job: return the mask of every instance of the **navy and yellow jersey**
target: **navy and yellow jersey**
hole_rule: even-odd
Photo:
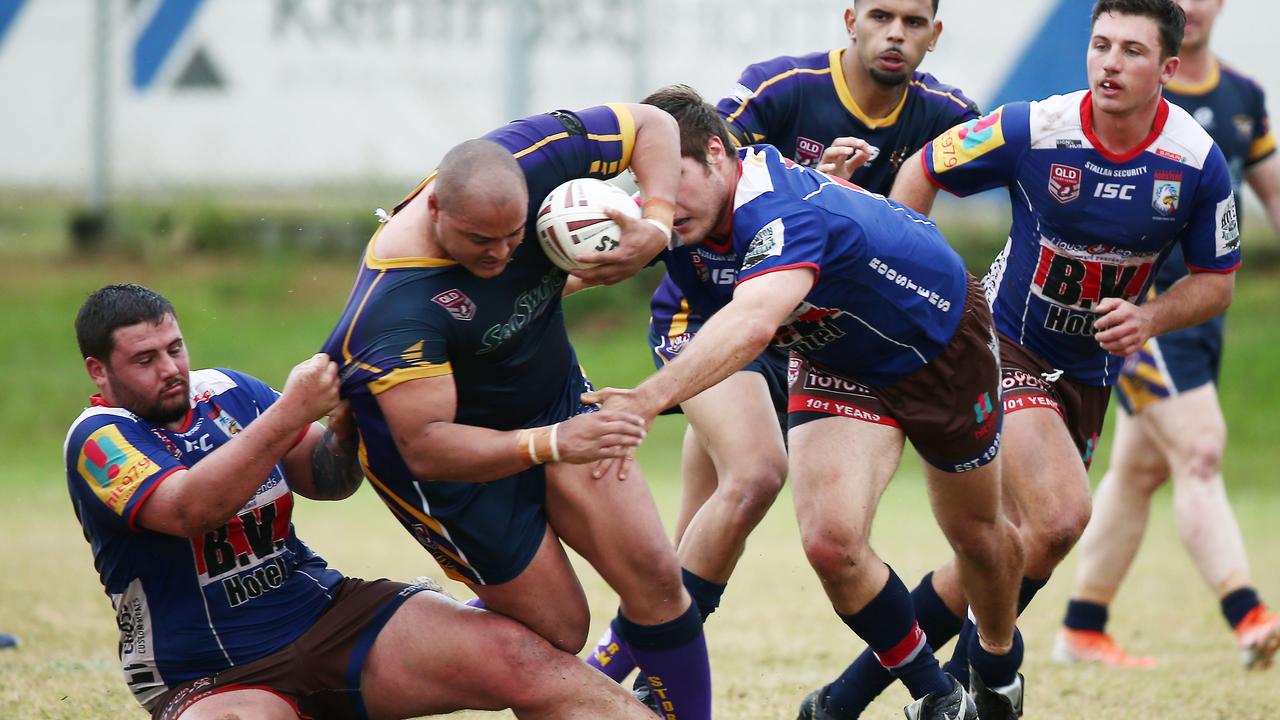
[[[1270,128],[1263,89],[1252,80],[1229,67],[1214,61],[1211,76],[1201,85],[1192,85],[1170,82],[1164,88],[1164,97],[1188,112],[1201,125],[1222,151],[1229,168],[1236,199],[1238,220],[1243,223],[1241,188],[1247,169],[1276,152],[1276,140]],[[1157,275],[1156,287],[1161,293],[1188,273],[1182,262],[1181,248],[1176,249]]]
[[[902,161],[953,125],[978,117],[977,105],[957,89],[938,82],[931,74],[915,72],[899,105],[886,118],[872,119],[859,107],[848,89],[841,63],[844,48],[801,56],[780,57],[746,67],[731,95],[721,100],[717,107],[740,145],[771,144],[799,165],[816,166],[831,141],[840,136],[857,136],[879,149],[879,156],[855,171],[851,181],[868,190],[888,195]]]
[[[1102,350],[1093,337],[1098,303],[1108,296],[1141,303],[1157,269],[1175,245],[1181,245],[1192,271],[1232,273],[1240,263],[1240,240],[1228,168],[1220,150],[1184,110],[1161,101],[1148,139],[1124,157],[1107,150],[1093,133],[1091,93],[1083,91],[1031,103],[1014,103],[948,131],[928,145],[922,155],[925,174],[942,188],[961,196],[1006,186],[1013,206],[1009,240],[984,281],[998,331],[1032,350],[1077,382],[1102,386],[1114,384],[1123,360]]]
[[[120,662],[129,689],[144,707],[175,686],[262,658],[283,648],[305,633],[327,608],[342,577],[298,538],[291,523],[293,497],[281,464],[275,465],[246,504],[218,529],[185,539],[139,527],[139,512],[155,490],[174,473],[188,469],[222,447],[278,399],[275,391],[256,378],[226,369],[193,370],[189,375],[190,410],[182,427],[172,431],[95,397],[68,430],[64,451],[68,488],[76,515],[91,546],[95,568],[118,617]]]

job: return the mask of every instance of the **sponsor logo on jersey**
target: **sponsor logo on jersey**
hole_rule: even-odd
[[[1198,108],[1192,113],[1193,117],[1199,125],[1207,131],[1212,129],[1215,123],[1215,114],[1212,108],[1207,106],[1203,106]]]
[[[817,390],[832,394],[855,396],[870,398],[875,397],[869,387],[860,383],[825,371],[810,365],[802,386],[806,390]]]
[[[815,351],[842,337],[846,334],[834,321],[841,316],[845,315],[844,311],[836,308],[822,308],[803,301],[799,306],[781,326],[775,335],[774,343],[784,349],[792,349],[798,351]]]
[[[1001,122],[1001,109],[988,115],[972,120],[948,131],[933,142],[933,168],[935,173],[942,173],[950,169],[971,161],[1004,145],[1005,141]]]
[[[1216,256],[1221,257],[1240,249],[1240,234],[1236,206],[1233,194],[1229,196],[1218,203],[1215,210],[1216,223],[1215,227],[1216,245]]]
[[[211,402],[209,417],[229,438],[241,432],[243,428],[241,424],[224,409]]]
[[[1176,212],[1179,204],[1181,187],[1182,172],[1156,171],[1154,180],[1152,206],[1161,216],[1168,217],[1173,216]]]
[[[1092,253],[1074,246],[1056,244],[1043,237],[1032,282],[1032,293],[1061,308],[1091,312],[1103,298],[1115,297],[1136,303],[1149,279],[1158,253],[1136,254],[1131,251],[1119,252]],[[1058,313],[1055,323],[1065,328],[1066,316]],[[1099,249],[1116,250],[1107,246],[1090,246]],[[1088,334],[1092,334],[1090,321]]]
[[[1058,139],[1056,142],[1056,149],[1079,149],[1083,147],[1083,142],[1078,139]]]
[[[455,319],[462,321],[469,321],[475,318],[476,312],[476,304],[464,293],[456,289],[451,289],[438,294],[431,300],[444,308]]]
[[[1081,193],[1081,186],[1083,174],[1080,168],[1055,163],[1050,166],[1048,187],[1050,194],[1060,203],[1069,203],[1079,198]]]
[[[909,277],[893,268],[877,257],[873,257],[868,263],[869,268],[898,286],[918,295],[943,312],[949,311],[952,306],[952,302],[937,292],[921,286]]]
[[[816,166],[822,157],[825,146],[820,142],[804,137],[798,137],[796,143],[795,162],[806,167],[812,167]]]
[[[531,321],[546,311],[552,301],[560,295],[564,284],[564,276],[561,271],[555,270],[543,276],[538,286],[519,294],[513,303],[513,312],[505,323],[496,324],[487,329],[482,338],[482,347],[476,351],[476,355],[485,355],[495,350],[503,343],[525,328]]]
[[[1161,148],[1157,148],[1155,152],[1158,156],[1175,161],[1175,162],[1182,163],[1185,159],[1183,155]]]
[[[747,270],[769,258],[781,255],[785,241],[785,225],[780,217],[767,224],[758,231],[752,240],[743,261],[742,271]]]
[[[710,271],[705,260],[698,253],[694,253],[689,256],[698,282],[705,284],[709,283],[711,278]]]
[[[107,425],[93,432],[82,447],[77,465],[78,472],[102,502],[119,515],[123,515],[126,506],[146,478],[159,470],[159,466],[144,453],[128,442],[115,425]]]
[[[1252,137],[1253,125],[1253,119],[1250,115],[1244,114],[1238,114],[1233,117],[1233,124],[1238,132],[1242,140],[1248,141]]]
[[[201,585],[217,584],[223,591],[230,607],[236,607],[284,584],[291,571],[284,558],[293,503],[291,492],[282,482],[269,482],[260,487],[255,499],[220,528],[190,539]]]
[[[668,360],[674,359],[688,342],[692,339],[693,335],[688,332],[685,332],[663,337],[659,343],[654,349],[656,353]]]

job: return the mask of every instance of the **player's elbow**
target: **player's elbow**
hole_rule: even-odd
[[[777,333],[777,325],[763,318],[753,317],[743,322],[741,329],[743,339],[750,358],[754,358],[766,349]]]

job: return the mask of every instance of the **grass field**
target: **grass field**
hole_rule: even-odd
[[[74,261],[6,254],[0,266],[0,458],[0,486],[8,500],[0,539],[0,630],[21,635],[23,647],[0,654],[0,718],[143,718],[125,689],[116,663],[114,616],[93,572],[90,553],[71,510],[59,455],[66,428],[92,390],[76,352],[71,325],[75,309],[88,292],[106,282],[133,280],[155,287],[176,302],[196,366],[231,365],[279,384],[291,366],[319,347],[350,287],[351,263],[270,255],[227,258],[159,253],[135,259],[105,257]],[[1237,667],[1233,639],[1176,539],[1166,492],[1159,494],[1147,545],[1113,611],[1113,630],[1133,650],[1160,656],[1163,670],[1144,674],[1050,665],[1047,654],[1071,583],[1074,561],[1066,563],[1021,623],[1027,640],[1028,717],[1065,718],[1280,718],[1280,674],[1245,674]],[[811,688],[830,679],[862,646],[835,618],[800,550],[789,493],[785,492],[753,538],[721,607],[707,628],[715,672],[717,718],[793,718],[796,703]],[[1233,434],[1226,470],[1262,595],[1280,599],[1280,523],[1280,493],[1274,484],[1276,404],[1280,397],[1280,371],[1272,350],[1280,336],[1270,312],[1280,304],[1280,275],[1243,276],[1232,323],[1223,399]],[[301,537],[349,575],[403,578],[441,574],[365,488],[344,503],[300,502],[295,518]],[[585,363],[598,384],[628,385],[649,369],[643,347],[643,313],[627,309],[620,289],[578,302],[575,336]],[[914,458],[885,496],[873,542],[909,584],[945,557],[945,546],[927,511]],[[675,517],[680,419],[661,419],[640,455],[665,517]],[[614,599],[589,568],[581,572],[593,606],[593,636],[613,614]],[[898,718],[907,694],[895,687],[873,707],[868,718]],[[511,715],[460,714],[461,719]]]

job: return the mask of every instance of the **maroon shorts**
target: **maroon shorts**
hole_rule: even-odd
[[[151,711],[152,720],[174,720],[198,701],[219,693],[238,690],[257,689],[275,694],[290,704],[300,717],[312,720],[362,720],[367,717],[360,687],[360,675],[366,658],[379,632],[406,599],[427,588],[384,580],[367,581],[347,577],[339,586],[331,605],[312,627],[291,644],[264,658],[177,686],[158,699]]]
[[[1047,408],[1056,411],[1062,419],[1087,469],[1096,453],[1112,388],[1084,384],[1068,379],[1035,352],[1002,334],[999,339],[1002,364],[1002,400],[1006,414],[1031,408]]]
[[[999,448],[1002,414],[999,402],[1000,374],[992,318],[981,288],[971,276],[963,314],[953,338],[938,356],[902,380],[887,386],[869,386],[852,377],[820,367],[793,353],[789,370],[788,427],[793,427],[822,418],[836,416],[901,428],[924,460],[946,472],[962,472],[980,467],[994,459]]]

